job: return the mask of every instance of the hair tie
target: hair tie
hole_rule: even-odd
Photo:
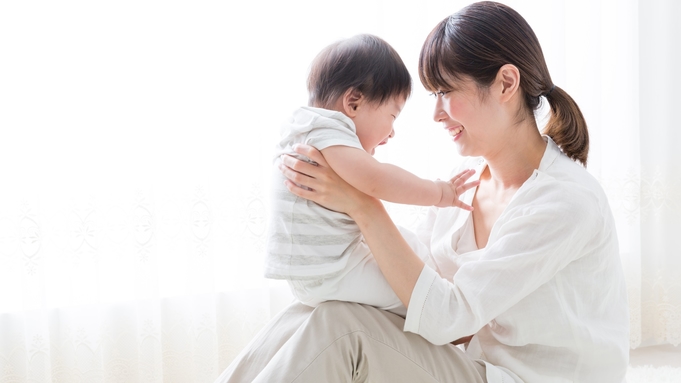
[[[550,89],[550,90],[543,96],[548,97],[556,87],[554,83]]]

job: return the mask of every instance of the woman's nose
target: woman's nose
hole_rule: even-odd
[[[391,128],[391,133],[389,134],[389,138],[393,138],[395,136],[395,132],[394,127],[392,130]]]
[[[445,119],[447,118],[447,116],[442,107],[442,102],[441,98],[442,97],[436,96],[436,103],[435,105],[433,118],[435,122],[440,122]]]

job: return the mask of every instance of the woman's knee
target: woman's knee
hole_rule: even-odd
[[[325,324],[332,324],[335,326],[345,327],[346,326],[354,328],[358,324],[362,323],[362,317],[366,316],[365,312],[367,309],[376,310],[375,308],[366,306],[356,303],[341,301],[327,301],[317,305],[310,317],[310,321],[318,321]]]
[[[380,333],[388,326],[402,328],[404,319],[397,315],[371,306],[355,303],[340,301],[328,301],[318,305],[313,311],[309,320],[314,322],[318,322],[327,327],[333,327],[344,333],[355,331],[365,332],[371,334]]]
[[[312,313],[312,317],[321,317],[326,319],[337,320],[338,318],[353,317],[353,312],[357,310],[357,306],[362,306],[359,304],[350,302],[338,301],[325,301],[325,302],[318,304]]]

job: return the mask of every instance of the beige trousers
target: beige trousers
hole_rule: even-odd
[[[444,382],[451,383],[486,383],[484,364],[470,359],[462,350],[452,345],[435,346],[418,335],[402,331],[405,319],[392,313],[369,306],[346,302],[330,301],[313,308],[297,303],[292,304],[281,312],[265,327],[220,376],[215,383],[333,382],[414,383]]]

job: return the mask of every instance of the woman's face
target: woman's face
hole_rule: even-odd
[[[459,152],[463,156],[486,156],[489,151],[494,149],[496,141],[499,141],[500,133],[496,128],[500,125],[496,122],[497,112],[490,97],[483,97],[484,90],[480,90],[476,83],[472,80],[455,81],[455,89],[442,89],[435,93],[436,101],[434,116],[435,121],[442,124],[443,128],[449,133]]]

